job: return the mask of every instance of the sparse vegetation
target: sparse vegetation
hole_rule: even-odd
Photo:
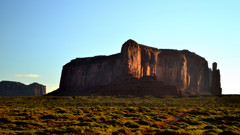
[[[220,97],[210,96],[188,97],[179,98],[175,97],[159,98],[148,96],[143,97],[121,96],[95,96],[56,97],[49,97],[45,96],[41,97],[0,97],[0,134],[77,134],[133,134],[230,134],[240,134],[240,96],[224,96]]]

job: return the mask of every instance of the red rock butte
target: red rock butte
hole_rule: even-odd
[[[29,84],[31,85],[26,85],[22,83],[18,82],[8,81],[1,81],[0,84],[0,96],[41,96],[46,94],[46,86],[45,86],[41,84],[35,83]]]
[[[49,94],[50,95],[94,95],[131,95],[142,96],[146,95],[161,96],[172,96],[195,95],[221,95],[220,71],[217,68],[217,63],[213,63],[213,69],[208,68],[208,62],[202,57],[194,53],[187,50],[158,49],[139,44],[132,40],[128,40],[123,45],[120,53],[108,56],[99,56],[84,58],[77,58],[63,66],[62,74],[59,89]]]

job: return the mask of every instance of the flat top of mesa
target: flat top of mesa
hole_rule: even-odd
[[[120,53],[115,54],[108,56],[99,56],[84,58],[77,58],[64,65],[63,67],[59,89],[49,94],[50,95],[118,95],[133,95],[140,96],[144,95],[163,96],[173,96],[196,95],[221,95],[220,71],[215,64],[213,69],[208,67],[208,62],[202,57],[194,53],[187,50],[159,49],[139,44],[133,40],[130,39],[123,44]]]

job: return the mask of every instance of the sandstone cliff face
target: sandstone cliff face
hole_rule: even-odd
[[[5,81],[1,81],[3,82],[0,82],[0,96],[41,96],[46,94],[46,86],[39,84],[35,83],[29,84],[31,85],[27,85],[17,82]]]
[[[122,45],[121,53],[109,56],[98,56],[90,58],[78,58],[65,65],[63,68],[59,90],[53,92],[53,95],[83,95],[88,94],[111,95],[121,94],[122,95],[146,95],[163,96],[167,95],[176,96],[180,94],[187,95],[197,95],[214,94],[217,90],[220,94],[219,89],[211,88],[212,78],[215,82],[219,82],[218,87],[220,87],[220,79],[214,79],[215,77],[220,78],[220,74],[213,72],[208,67],[208,62],[203,58],[194,53],[184,50],[182,51],[166,49],[158,49],[139,44],[133,40],[129,40]],[[211,89],[216,89],[215,91]]]
[[[91,58],[85,58],[72,60],[70,63],[66,64],[63,68],[60,86],[61,89],[64,89],[63,94],[64,92],[67,96],[69,93],[76,93],[76,94],[80,93],[84,93],[84,90],[95,87],[100,86],[106,85],[110,83],[119,76],[120,76],[123,70],[123,61],[120,53],[115,55],[109,56],[99,56]],[[67,90],[69,91],[64,91]]]

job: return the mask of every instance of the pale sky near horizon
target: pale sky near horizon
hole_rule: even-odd
[[[108,55],[120,52],[122,44],[129,39],[132,39],[139,43],[158,48],[179,49],[177,50],[187,49],[205,58],[209,63],[209,68],[213,62],[217,61],[221,74],[223,94],[240,94],[239,80],[240,70],[240,0],[154,0],[150,1],[138,0],[123,0],[119,1],[103,0],[20,0],[0,0],[0,81],[5,80],[16,81],[28,84],[35,82],[43,84],[47,86],[47,92],[57,89],[60,81],[62,66],[77,57],[89,57],[97,55]]]

